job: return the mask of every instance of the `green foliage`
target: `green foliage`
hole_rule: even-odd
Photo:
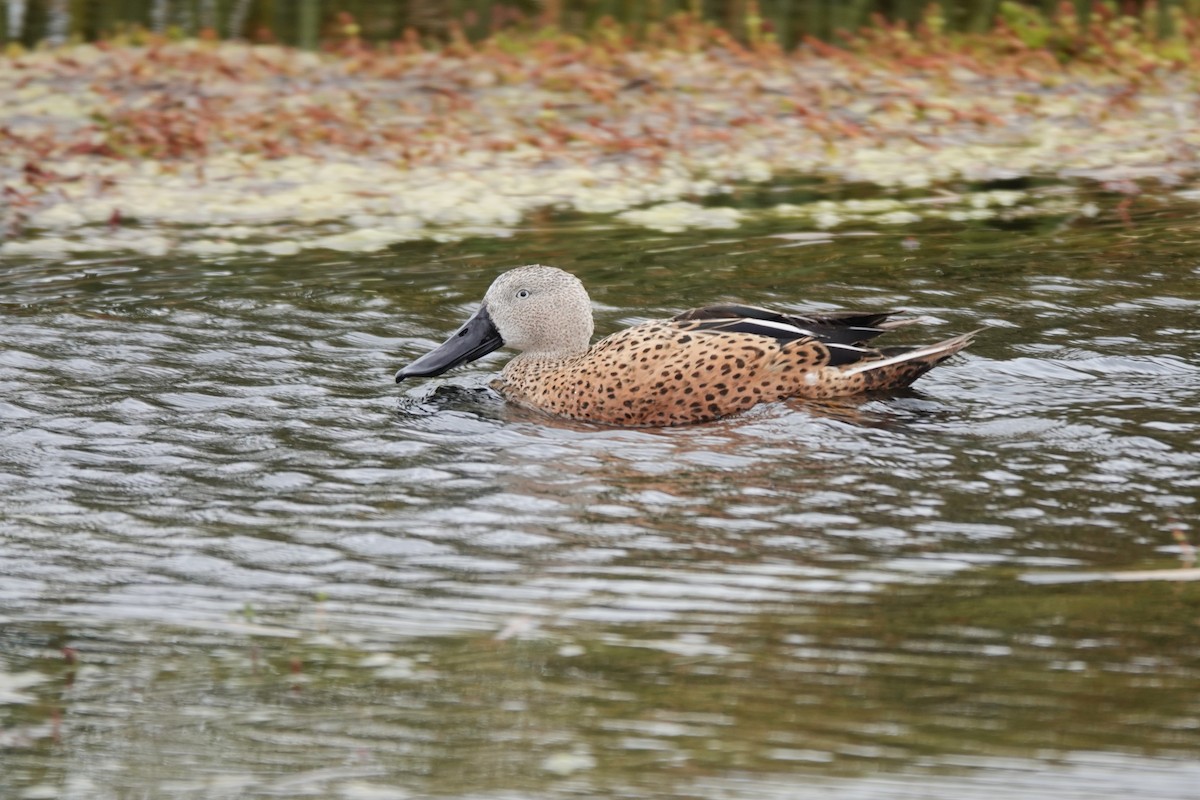
[[[1047,49],[1061,59],[1087,48],[1099,20],[1107,35],[1128,35],[1160,41],[1176,61],[1181,53],[1180,34],[1189,34],[1200,9],[1200,0],[1061,0],[775,0],[660,0],[650,3],[586,0],[535,2],[531,0],[458,0],[441,4],[423,1],[309,0],[283,4],[277,0],[215,0],[207,4],[186,0],[155,4],[149,1],[53,4],[50,0],[29,0],[24,17],[13,28],[7,14],[0,16],[0,37],[31,47],[59,30],[71,38],[90,40],[110,38],[124,30],[143,28],[174,37],[244,37],[259,41],[280,41],[308,49],[352,35],[373,42],[419,39],[444,42],[460,38],[476,42],[513,30],[525,36],[541,28],[580,35],[599,29],[618,30],[631,41],[651,41],[686,17],[719,27],[735,40],[752,48],[773,47],[792,48],[808,39],[841,43],[848,33],[865,29],[910,31],[921,28],[934,37],[987,32],[1012,34],[1026,48]]]
[[[1034,48],[1044,47],[1051,39],[1053,31],[1050,21],[1035,9],[1011,0],[1006,0],[1000,4],[1000,18],[1009,29],[1018,36],[1027,47]]]

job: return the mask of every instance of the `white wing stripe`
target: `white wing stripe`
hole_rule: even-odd
[[[747,318],[731,319],[729,324],[742,324],[753,327],[760,328],[767,330],[775,330],[787,333],[790,337],[805,336],[816,336],[812,331],[789,324],[772,321]]]
[[[870,349],[848,344],[825,342],[825,347],[832,349],[837,349],[849,351],[857,353],[868,353],[872,352]]]
[[[898,355],[883,359],[864,362],[849,368],[843,369],[844,374],[851,375],[900,363],[945,351],[945,342],[902,353]]]

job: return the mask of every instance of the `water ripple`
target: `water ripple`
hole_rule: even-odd
[[[508,253],[470,254],[464,289],[414,251],[340,263],[237,264],[202,275],[182,264],[81,264],[15,268],[6,278],[23,305],[0,319],[0,696],[20,712],[0,719],[6,773],[36,776],[49,764],[115,764],[110,777],[76,767],[115,796],[371,796],[371,781],[455,798],[510,786],[520,796],[552,796],[564,775],[575,794],[611,795],[600,775],[616,775],[632,796],[675,796],[635,785],[641,775],[676,787],[690,774],[706,796],[786,793],[820,775],[834,793],[875,792],[869,779],[840,784],[837,773],[937,769],[965,760],[988,775],[1008,775],[983,757],[1006,752],[1032,773],[1082,750],[1194,754],[1198,652],[1181,644],[1195,603],[1188,587],[1044,588],[1014,580],[1023,573],[1173,569],[1190,546],[1200,476],[1193,276],[1172,257],[1156,269],[1186,271],[1188,280],[1134,279],[1122,265],[1047,258],[990,270],[931,240],[920,261],[855,268],[852,256],[899,244],[883,236],[831,245],[827,262],[726,264],[732,243],[647,255],[691,303],[729,297],[801,308],[888,304],[931,315],[936,336],[996,320],[967,354],[933,371],[910,392],[837,403],[777,402],[711,425],[665,430],[622,430],[555,419],[504,404],[486,386],[499,358],[398,390],[390,375],[405,353],[438,341]],[[640,289],[634,269],[596,268],[600,326],[674,310]],[[224,789],[202,768],[181,767],[161,781],[161,764],[221,763]],[[495,784],[449,778],[466,759]],[[400,271],[412,280],[390,294],[378,278]],[[722,781],[742,769],[754,790]],[[1151,756],[1131,758],[1152,783]],[[991,246],[1009,248],[1012,232],[996,232]]]

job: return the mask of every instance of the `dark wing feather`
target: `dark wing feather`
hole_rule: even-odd
[[[827,343],[826,349],[830,355],[826,366],[842,366],[859,362],[867,358],[877,356],[879,351],[850,345],[834,343]]]
[[[888,321],[889,317],[900,312],[861,312],[851,311],[812,315],[790,315],[757,307],[737,304],[724,304],[704,307],[686,311],[673,318],[674,322],[693,322],[686,329],[700,331],[748,333],[770,337],[783,342],[809,337],[834,345],[852,345],[868,341],[888,329],[903,324],[904,320]]]
[[[677,321],[690,320],[724,320],[738,318],[753,319],[784,323],[790,323],[792,318],[784,314],[759,307],[737,304],[724,304],[701,307],[683,312],[672,319]]]
[[[727,318],[699,321],[692,321],[679,325],[680,329],[700,332],[715,333],[719,332],[749,334],[772,338],[780,342],[787,342],[802,339],[816,338],[816,333],[812,329],[798,327],[793,324],[743,318]]]

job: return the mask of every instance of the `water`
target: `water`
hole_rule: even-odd
[[[1122,224],[1115,214],[990,226],[940,223],[816,242],[771,237],[788,229],[761,222],[738,231],[670,236],[562,218],[499,240],[397,246],[383,254],[222,261],[101,257],[58,264],[9,258],[0,290],[0,790],[2,798],[470,797],[825,798],[1193,797],[1200,778],[1200,593],[1195,582],[1107,581],[1109,573],[1188,567],[1200,478],[1199,251],[1194,208],[1165,204]],[[900,306],[932,320],[922,331],[893,334],[919,342],[987,326],[975,346],[901,395],[831,405],[775,404],[702,427],[632,431],[561,421],[504,405],[484,388],[502,353],[437,380],[393,385],[392,372],[453,330],[502,268],[538,261],[576,271],[593,292],[600,332],[724,298],[801,309]]]

